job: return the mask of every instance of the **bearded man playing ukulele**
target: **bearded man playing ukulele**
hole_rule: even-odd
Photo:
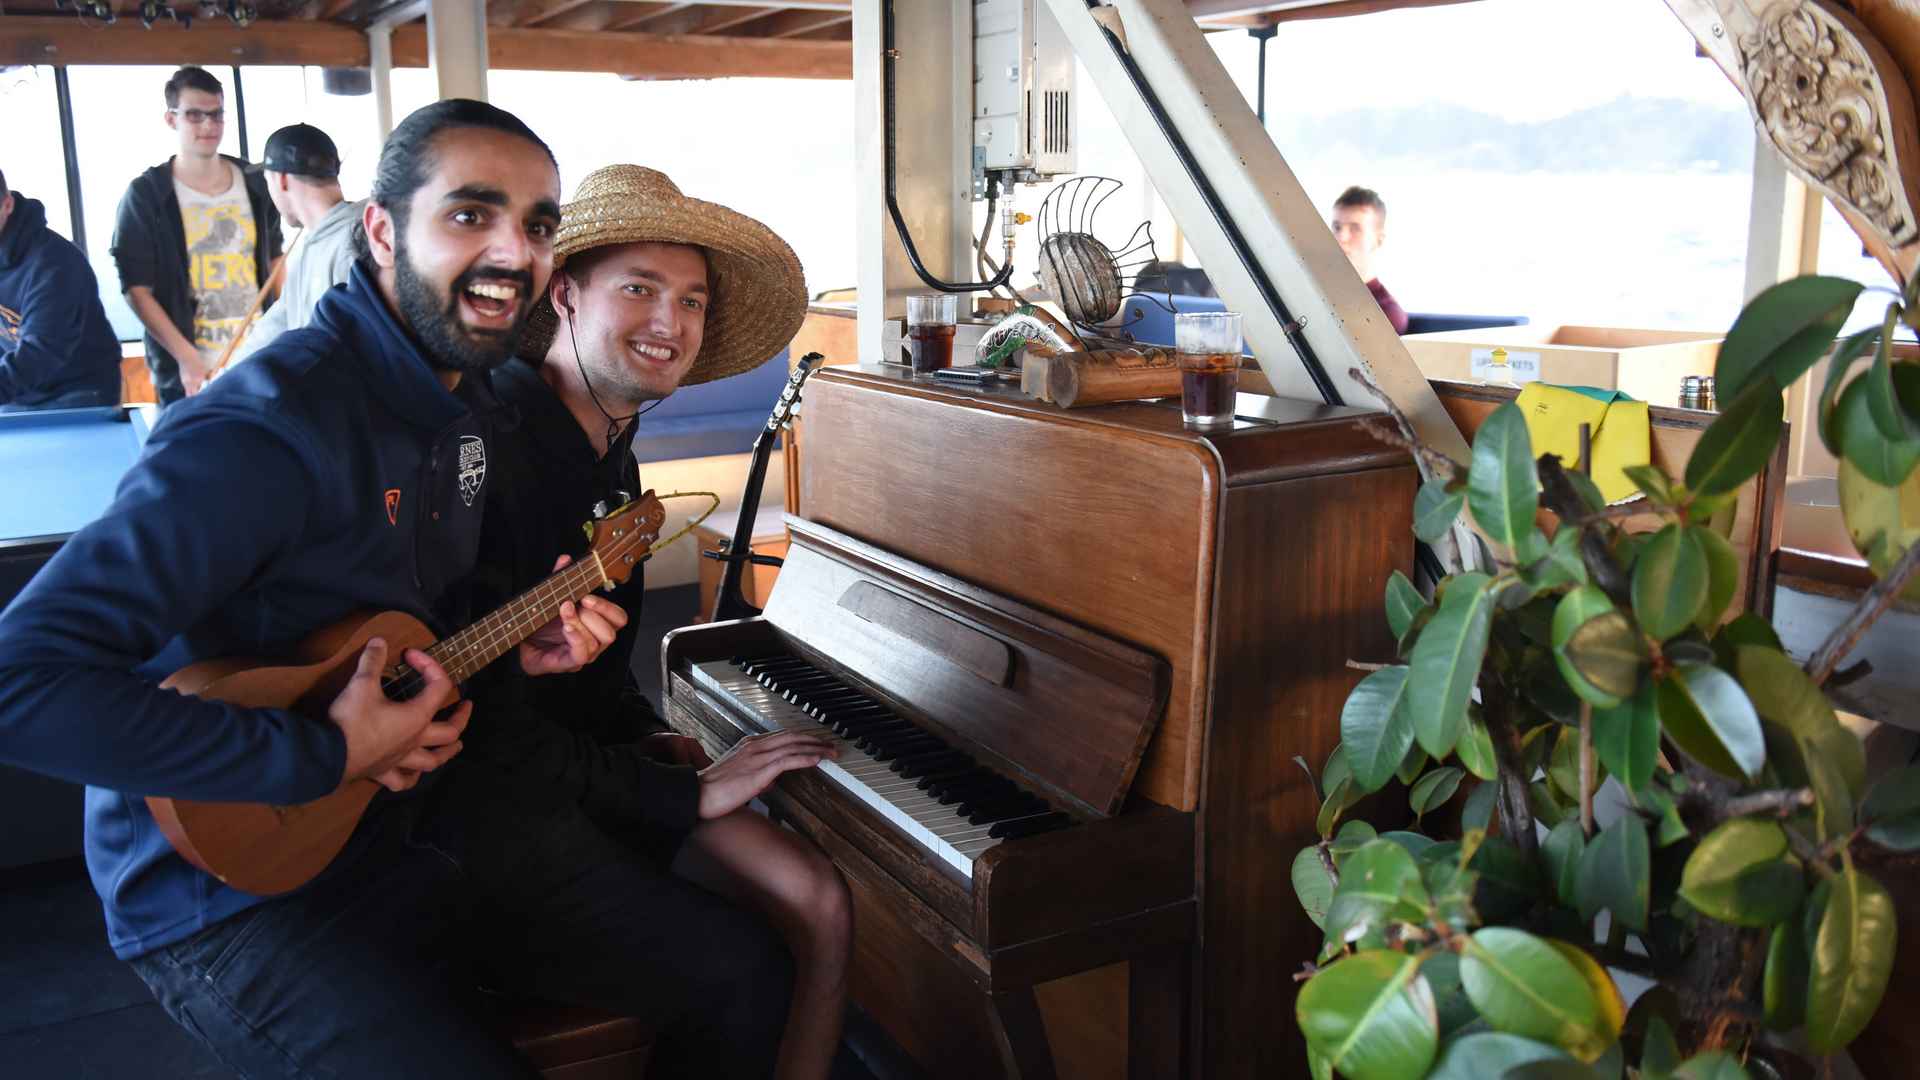
[[[551,273],[560,183],[550,150],[518,118],[477,101],[444,101],[409,116],[386,143],[364,219],[364,253],[346,285],[323,298],[311,327],[284,335],[206,392],[168,411],[105,516],[72,538],[0,618],[0,760],[87,784],[87,857],[116,954],[129,961],[172,1017],[241,1075],[533,1077],[534,1071],[466,1007],[476,979],[496,988],[678,1022],[659,1048],[666,1075],[761,1076],[772,1060],[786,1006],[791,959],[764,922],[660,873],[594,828],[570,803],[488,816],[499,777],[455,763],[432,785],[418,782],[457,755],[469,708],[426,652],[404,654],[426,687],[405,703],[387,701],[379,681],[389,659],[383,642],[368,642],[352,680],[319,717],[187,698],[156,685],[168,673],[209,657],[289,655],[307,636],[358,611],[398,610],[450,631],[443,593],[472,569],[486,487],[487,416],[496,408],[473,373],[509,358]],[[141,796],[293,806],[369,777],[383,786],[345,850],[310,884],[278,897],[249,896],[196,868],[172,850]],[[517,658],[529,675],[577,669],[604,649],[625,618],[614,605],[590,598],[535,635]],[[699,971],[662,963],[687,938],[710,944]],[[637,896],[651,917],[632,917]]]

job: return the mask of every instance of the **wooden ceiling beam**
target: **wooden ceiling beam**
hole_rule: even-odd
[[[741,25],[783,10],[779,7],[700,4],[653,20],[645,29],[652,33],[702,35],[721,34]]]
[[[691,3],[635,2],[620,3],[619,9],[604,29],[615,31],[637,29],[650,22],[666,15],[695,6]]]
[[[595,0],[533,0],[521,8],[513,25],[517,27],[536,27],[589,4]]]
[[[779,39],[793,37],[851,21],[852,14],[845,13],[799,10],[788,10],[772,14],[739,27],[734,32],[737,36]]]
[[[609,29],[612,21],[627,5],[606,0],[589,0],[586,4],[576,9],[547,18],[539,26],[544,29],[587,31],[603,31]]]
[[[360,4],[362,0],[326,0],[321,13],[322,20],[332,21],[340,19]]]
[[[1199,23],[1216,25],[1266,25],[1289,21],[1346,17],[1404,8],[1436,6],[1470,2],[1474,0],[1187,0],[1187,6]]]
[[[170,65],[193,63],[208,65],[253,64],[365,67],[370,63],[367,37],[355,28],[325,22],[261,21],[243,30],[225,21],[199,22],[188,32],[169,22],[145,31],[136,21],[123,20],[107,27],[88,27],[69,17],[6,16],[6,34],[0,34],[0,66],[45,64]],[[851,79],[851,49],[845,41],[831,41],[502,28],[489,31],[489,64],[494,69],[605,72],[650,79],[743,77]],[[392,42],[395,67],[427,67],[427,43],[425,26],[415,22],[395,29]]]

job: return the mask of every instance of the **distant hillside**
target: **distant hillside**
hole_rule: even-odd
[[[1674,171],[1743,172],[1751,170],[1754,134],[1748,114],[1738,109],[1715,108],[1683,100],[1624,96],[1608,103],[1537,123],[1517,123],[1458,106],[1429,105],[1398,109],[1351,110],[1315,117],[1290,117],[1281,109],[1269,108],[1269,127],[1283,154],[1300,154],[1323,160],[1352,156],[1380,163],[1383,159],[1424,168],[1512,172],[1670,172]]]

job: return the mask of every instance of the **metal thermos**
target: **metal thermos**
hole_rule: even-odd
[[[1715,381],[1713,376],[1687,375],[1683,379],[1680,391],[1679,404],[1682,408],[1710,411],[1717,411],[1715,396]]]

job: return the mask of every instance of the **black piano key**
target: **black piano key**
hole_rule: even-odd
[[[828,691],[800,693],[794,703],[804,708],[833,706],[844,707],[867,703],[871,700],[863,693],[855,689],[843,687]]]
[[[981,771],[977,766],[969,764],[954,767],[931,773],[921,778],[915,786],[923,792],[948,781],[971,775]]]
[[[950,748],[903,756],[890,763],[890,769],[906,779],[913,779],[931,772],[964,764],[971,764],[971,760],[965,754]]]
[[[1023,792],[996,797],[990,797],[977,802],[962,803],[957,813],[968,820],[970,824],[979,825],[1045,812],[1049,808],[1045,802]]]
[[[811,705],[803,707],[803,711],[809,716],[829,726],[839,723],[869,723],[894,716],[890,709],[877,704],[856,704],[825,706]]]
[[[998,822],[989,830],[988,837],[1010,839],[1051,831],[1069,825],[1071,820],[1065,812],[1054,811],[1029,817]]]
[[[772,660],[751,662],[742,666],[743,672],[756,678],[772,673],[792,674],[814,670],[812,665],[796,658],[784,658]]]
[[[905,754],[925,749],[932,749],[942,745],[938,739],[929,736],[910,740],[890,742],[868,751],[877,761],[888,762]]]
[[[837,677],[823,673],[789,675],[777,673],[761,675],[760,681],[763,686],[776,692],[803,687],[815,688],[841,684]]]
[[[973,782],[958,782],[944,785],[938,790],[930,790],[929,794],[944,806],[1002,795],[1017,789],[1008,781],[995,775],[986,780]]]
[[[860,749],[865,750],[885,739],[918,733],[919,729],[909,721],[896,717],[886,717],[864,722],[847,724],[852,732],[848,737],[853,738]]]

